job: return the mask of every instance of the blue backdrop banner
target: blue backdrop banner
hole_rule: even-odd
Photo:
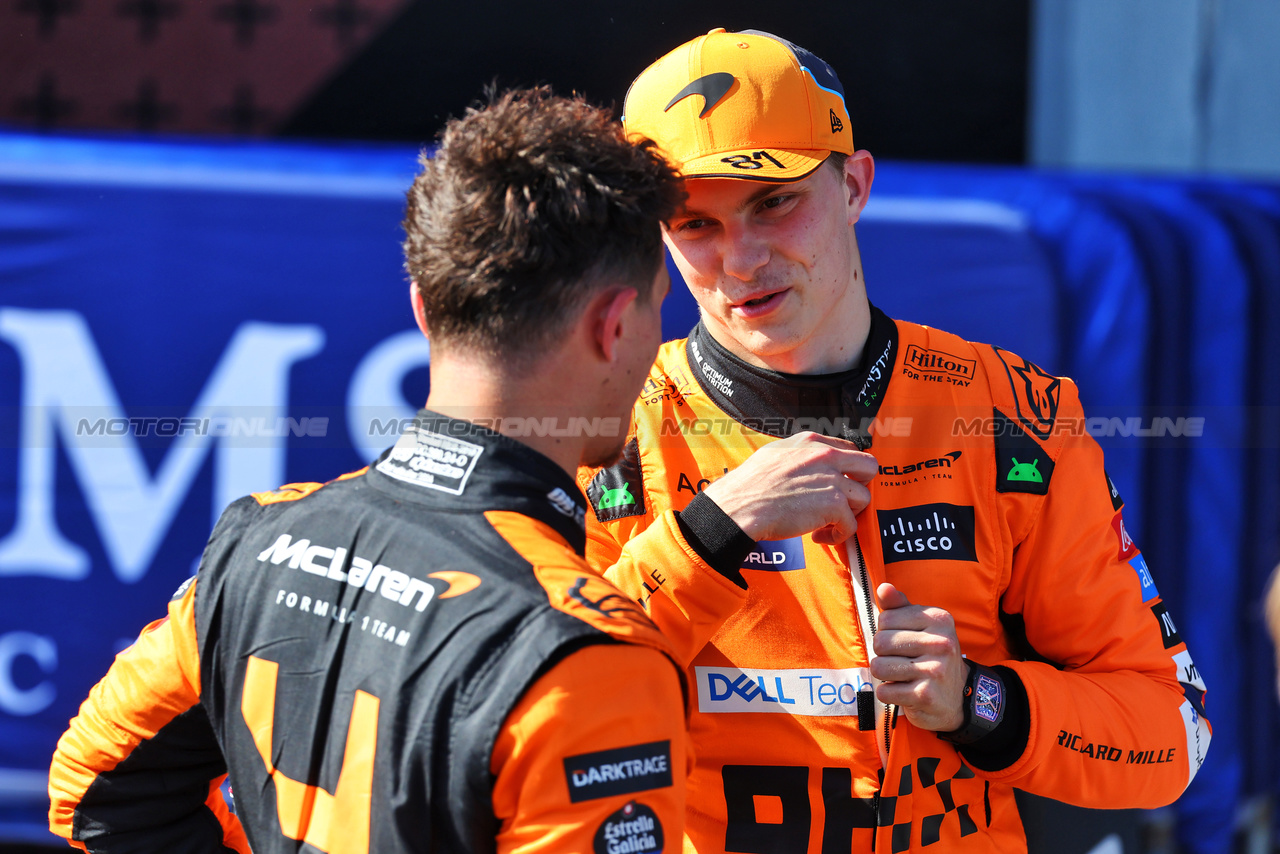
[[[57,739],[113,656],[163,610],[171,593],[193,572],[215,517],[235,497],[294,481],[327,480],[372,460],[426,398],[429,346],[413,324],[399,248],[403,195],[417,167],[415,149],[191,144],[0,136],[0,804],[0,840],[51,841],[45,828],[47,765]],[[1215,746],[1178,815],[1189,851],[1227,851],[1236,804],[1246,795],[1274,787],[1275,703],[1271,674],[1272,660],[1256,615],[1265,572],[1280,559],[1277,330],[1280,325],[1280,190],[1263,186],[1044,175],[1025,171],[883,164],[858,233],[872,300],[891,314],[999,345],[1078,381],[1139,544],[1209,683]],[[678,282],[663,312],[667,337],[683,336],[697,319],[692,298]],[[1201,438],[1143,438],[1143,430],[1162,417],[1204,417]],[[1269,748],[1257,757],[1242,734],[1247,722]]]

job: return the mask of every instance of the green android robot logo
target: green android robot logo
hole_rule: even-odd
[[[629,483],[624,483],[621,487],[605,490],[598,504],[599,509],[607,509],[627,505],[631,505],[636,503],[636,498],[629,492]]]
[[[1039,462],[1038,458],[1031,463],[1020,463],[1016,458],[1012,458],[1014,465],[1008,474],[1006,479],[1009,481],[1024,481],[1042,483],[1043,478],[1037,467]]]

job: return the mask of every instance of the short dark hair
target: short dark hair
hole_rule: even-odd
[[[446,123],[434,156],[422,155],[422,169],[408,193],[404,248],[408,273],[423,298],[432,341],[517,363],[536,353],[572,321],[576,308],[601,286],[620,283],[633,288],[647,301],[662,258],[660,224],[670,218],[683,199],[682,181],[649,140],[631,142],[609,112],[580,98],[555,96],[547,86],[488,95],[490,102]]]
[[[833,150],[823,162],[830,165],[843,177],[845,164],[849,156],[841,152],[834,152]]]

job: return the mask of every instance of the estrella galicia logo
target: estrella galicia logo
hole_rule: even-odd
[[[733,75],[727,72],[713,72],[693,80],[677,93],[665,107],[664,112],[668,111],[678,102],[692,95],[702,95],[704,99],[704,104],[697,118],[703,118],[730,90],[736,81]]]
[[[937,559],[976,562],[974,507],[935,503],[893,510],[877,510],[877,516],[880,527],[883,558],[886,564],[900,561]]]
[[[663,828],[655,812],[649,807],[633,800],[606,818],[595,834],[593,841],[593,851],[597,854],[660,854],[664,848]]]
[[[1140,582],[1142,599],[1144,604],[1160,596],[1143,557],[1140,553],[1129,561],[1130,566],[1134,569]]]
[[[668,787],[672,786],[672,775],[669,739],[649,743],[566,757],[563,762],[571,802],[575,803],[618,795]]]
[[[792,538],[784,540],[772,541],[764,540],[758,541],[756,548],[745,557],[741,568],[772,571],[787,571],[804,569],[806,565],[803,546],[803,538]]]

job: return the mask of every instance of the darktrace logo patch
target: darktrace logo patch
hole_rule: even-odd
[[[597,854],[657,854],[664,850],[664,837],[662,825],[654,811],[644,804],[632,801],[616,812],[607,817],[595,834],[593,841],[593,851]]]
[[[574,803],[672,786],[672,773],[670,757],[670,741],[665,740],[567,757],[563,761],[570,799]]]
[[[909,560],[951,560],[976,562],[974,507],[937,503],[891,510],[877,510],[877,516],[881,531],[883,559],[886,564]]]

